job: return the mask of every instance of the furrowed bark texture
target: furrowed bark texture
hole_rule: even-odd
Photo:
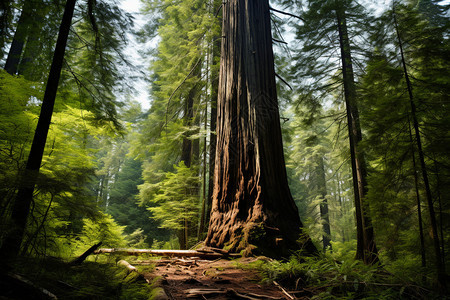
[[[283,151],[276,89],[269,8],[268,0],[229,0],[223,6],[222,48],[217,109],[217,140],[212,211],[206,245],[237,251],[246,250],[245,254],[260,253],[270,256],[279,256],[288,254],[288,249],[299,249],[300,245],[296,242],[300,237],[302,224],[288,186]],[[310,252],[317,252],[309,238],[305,238],[303,245]]]

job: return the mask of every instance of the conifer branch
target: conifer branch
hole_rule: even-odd
[[[293,88],[286,82],[288,81],[286,81],[280,76],[276,73],[275,74],[277,78],[278,78],[285,84],[291,89],[289,90],[293,90]]]
[[[288,43],[284,41],[273,38],[272,39],[272,40],[279,43],[286,44],[287,46]]]
[[[276,12],[286,15],[299,19],[304,22],[306,23],[304,19],[302,17],[286,12],[275,9],[271,7],[269,7],[269,9],[275,12]]]
[[[215,14],[215,17],[217,17],[220,11],[225,3],[222,3],[217,10]]]

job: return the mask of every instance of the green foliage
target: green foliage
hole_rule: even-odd
[[[49,132],[47,146],[44,155],[40,174],[35,191],[34,201],[23,245],[23,253],[60,255],[71,253],[63,246],[82,228],[78,225],[82,217],[96,217],[97,209],[92,192],[87,186],[93,178],[95,165],[92,155],[96,151],[90,141],[106,134],[104,127],[96,127],[92,125],[94,118],[91,113],[66,106],[53,115],[53,123]],[[28,81],[21,77],[13,77],[2,70],[0,81],[0,92],[2,96],[0,129],[1,135],[1,147],[0,198],[2,233],[7,230],[10,205],[14,198],[17,190],[19,172],[24,168],[37,118],[37,105],[42,95],[42,88],[40,84]]]
[[[400,54],[399,41],[392,11],[388,11],[378,22],[378,30],[372,36],[374,50],[369,56],[365,74],[362,78],[361,84],[363,126],[367,128],[365,147],[370,163],[369,191],[368,195],[378,243],[383,247],[382,257],[388,270],[417,282],[432,281],[434,258],[433,241],[427,233],[430,229],[430,215],[426,205],[425,192],[412,121],[410,99],[407,90],[403,67],[399,62]],[[445,37],[448,31],[448,20],[443,22],[442,7],[424,0],[429,6],[425,13],[420,6],[396,3],[397,30],[400,35],[412,89],[413,100],[417,108],[416,116],[418,121],[426,165],[433,195],[436,205],[435,210],[440,212],[437,217],[441,227],[441,245],[448,244],[448,232],[449,225],[445,218],[449,200],[446,194],[447,178],[448,146],[439,141],[449,140],[449,126],[448,111],[442,97],[448,97],[449,93],[448,88],[440,84],[450,80],[448,69],[448,59],[449,43]],[[418,202],[421,206],[425,248],[425,267],[421,266],[421,246],[418,215]],[[419,182],[415,184],[415,173]],[[443,264],[449,265],[448,258]]]
[[[186,222],[193,225],[197,223],[198,213],[198,195],[191,189],[196,189],[199,179],[192,169],[186,167],[183,161],[174,166],[174,173],[168,171],[165,175],[165,179],[158,184],[158,192],[149,200],[157,206],[147,208],[152,213],[152,217],[159,221],[161,227],[177,231],[184,228]]]
[[[2,69],[0,73],[0,104],[0,203],[1,210],[4,211],[14,195],[17,182],[18,171],[24,167],[26,154],[29,150],[36,117],[34,104],[30,103],[30,99],[36,99],[41,97],[43,92],[41,85],[35,85],[21,77],[14,77],[8,74]]]
[[[197,221],[181,224],[179,220],[173,221],[173,211],[182,212],[175,207],[167,208],[163,207],[169,198],[181,198],[176,193],[180,192],[189,203],[188,207],[197,207],[186,215],[188,219],[199,212],[198,208],[200,185],[200,181],[196,179],[189,191],[181,191],[177,188],[173,191],[161,190],[176,187],[172,177],[195,176],[200,173],[200,165],[208,162],[201,162],[200,151],[208,151],[206,136],[210,133],[202,128],[207,128],[211,85],[216,79],[210,77],[218,68],[218,57],[213,56],[213,45],[220,34],[219,22],[215,16],[215,3],[195,0],[176,2],[162,0],[144,1],[144,13],[151,19],[145,28],[141,35],[154,36],[154,32],[158,32],[159,39],[154,59],[151,64],[152,79],[151,92],[153,101],[146,120],[141,122],[139,131],[133,140],[130,155],[143,161],[143,182],[139,187],[139,203],[150,207],[152,218],[161,222],[161,227],[179,231],[188,224],[189,237],[197,236]],[[174,166],[179,164],[182,159],[189,168],[190,175],[178,173],[189,172]],[[156,238],[168,240],[168,236]],[[202,172],[202,176],[207,177],[206,172]]]
[[[299,252],[292,256],[288,261],[282,262],[275,260],[258,260],[253,266],[261,273],[263,280],[271,282],[275,280],[284,286],[294,290],[302,290],[302,296],[307,296],[313,299],[425,299],[440,299],[441,295],[417,286],[406,278],[402,276],[397,277],[384,271],[378,266],[368,266],[353,258],[345,251],[355,247],[357,243],[333,243],[333,248],[336,252],[332,255],[322,255],[318,257],[308,257]],[[342,252],[343,256],[335,255]]]
[[[78,248],[83,252],[89,247],[101,241],[103,247],[116,248],[125,247],[127,244],[123,231],[124,231],[125,226],[118,225],[110,215],[104,214],[102,212],[101,216],[93,220],[89,219],[83,219],[83,228],[81,233],[78,238],[79,244]]]

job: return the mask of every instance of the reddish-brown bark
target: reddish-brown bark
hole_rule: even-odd
[[[299,249],[301,245],[296,241],[300,238],[302,224],[288,186],[282,144],[280,123],[277,99],[270,22],[269,5],[267,0],[229,0],[223,6],[223,16],[221,62],[217,109],[217,139],[212,210],[206,244],[215,247],[226,248],[232,251],[242,251],[260,253],[271,256],[280,256],[288,254],[288,249]],[[317,251],[307,236],[301,244],[310,252]]]

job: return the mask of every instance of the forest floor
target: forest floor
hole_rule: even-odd
[[[161,289],[157,299],[303,299],[301,298],[295,298],[280,286],[276,286],[276,283],[262,284],[261,279],[257,271],[251,269],[248,265],[257,260],[257,258],[243,258],[234,260],[222,259],[212,261],[197,259],[175,259],[167,259],[143,261],[135,261],[132,265],[154,265],[153,271],[143,274],[149,281],[154,283],[155,286]]]

